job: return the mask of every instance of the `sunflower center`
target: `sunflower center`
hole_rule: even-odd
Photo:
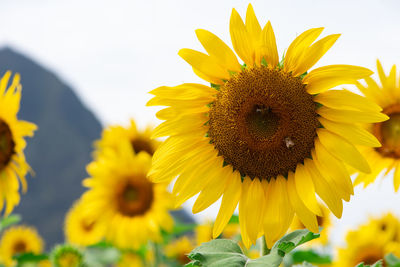
[[[149,155],[153,155],[154,154],[154,150],[150,142],[141,138],[135,138],[135,139],[131,141],[131,144],[135,152],[136,153],[140,153],[138,152],[144,151],[148,153]]]
[[[117,206],[119,211],[126,216],[132,217],[146,213],[150,208],[152,204],[154,196],[153,193],[153,185],[144,178],[139,179],[131,179],[124,185],[121,188],[117,194]]]
[[[12,137],[12,133],[7,123],[0,119],[0,170],[2,170],[10,161],[12,157],[15,152],[15,143]]]
[[[389,116],[389,120],[374,125],[374,133],[378,140],[381,142],[382,146],[376,149],[380,154],[386,157],[400,158],[400,104],[395,104],[384,109],[382,112]]]
[[[18,241],[18,243],[17,241],[13,247],[14,255],[23,253],[27,251],[27,247],[25,242],[23,241]]]
[[[362,262],[366,265],[372,265],[383,258],[384,256],[382,251],[381,250],[381,249],[374,247],[373,249],[372,247],[366,249],[357,257],[355,261],[355,265],[356,265]],[[385,261],[383,261],[383,266],[387,266]]]
[[[65,253],[58,259],[58,265],[62,267],[78,267],[80,264],[81,260],[79,256],[73,253],[69,252]]]
[[[257,67],[244,70],[234,76],[221,87],[216,99],[210,108],[209,135],[214,146],[224,158],[225,162],[230,164],[244,176],[268,180],[279,175],[287,175],[289,171],[294,171],[298,163],[302,163],[306,157],[310,157],[316,135],[316,130],[319,125],[316,112],[316,106],[311,95],[306,92],[305,87],[301,80],[279,70],[275,70],[264,67]]]
[[[95,223],[94,221],[90,222],[86,220],[83,220],[81,223],[82,229],[87,232],[90,232],[94,227]]]

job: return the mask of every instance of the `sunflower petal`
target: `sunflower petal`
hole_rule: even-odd
[[[276,67],[279,62],[279,57],[276,42],[275,35],[272,27],[270,22],[268,20],[268,22],[265,26],[261,34],[261,41],[259,49],[256,52],[256,54],[257,58],[255,63],[260,64],[263,58],[267,62],[268,66],[275,67]]]
[[[335,192],[330,186],[327,182],[325,177],[319,172],[315,165],[313,161],[309,159],[305,159],[304,164],[305,168],[311,176],[313,182],[315,186],[315,191],[319,196],[326,204],[336,217],[341,218],[343,209],[343,205],[342,201]]]
[[[307,71],[318,62],[321,57],[330,49],[340,36],[340,34],[334,34],[325,37],[318,41],[308,48],[306,50],[303,57],[294,71],[293,74],[295,76],[301,75]]]
[[[363,111],[367,111],[376,112],[382,111],[381,107],[370,100],[362,96],[353,93],[347,90],[330,90],[319,94],[314,97],[314,101],[324,105],[331,108],[342,109],[350,108],[351,109],[355,109]]]
[[[352,143],[369,147],[380,147],[381,145],[375,136],[366,130],[354,124],[341,123],[328,120],[322,117],[318,117],[320,123],[328,130],[344,138]]]
[[[302,83],[307,84],[306,88],[308,93],[313,94],[317,94],[342,84],[353,84],[358,80],[369,76],[374,73],[369,69],[357,66],[347,65],[329,65],[327,66],[321,67],[313,70],[305,76]]]
[[[233,46],[234,49],[241,59],[249,66],[254,66],[254,58],[251,38],[249,33],[248,33],[243,21],[237,11],[233,8],[230,21],[230,33]]]
[[[325,129],[319,128],[317,132],[318,137],[324,147],[334,155],[356,169],[366,173],[369,173],[371,170],[368,163],[358,150],[350,143],[341,137]]]
[[[188,63],[194,68],[198,70],[202,73],[213,78],[213,79],[228,80],[230,77],[229,72],[220,65],[219,65],[215,59],[203,53],[190,49],[181,49],[178,54]]]
[[[315,190],[315,188],[312,180],[308,172],[307,172],[302,164],[298,164],[296,168],[295,175],[295,181],[296,189],[298,193],[299,197],[303,202],[306,207],[315,214],[319,215],[317,216],[322,216],[322,212],[318,203],[316,199]]]
[[[229,178],[230,182],[228,183],[222,199],[221,205],[213,227],[213,238],[217,238],[220,235],[227,224],[236,208],[238,203],[241,196],[242,185],[241,178],[239,172],[234,171]]]
[[[264,204],[265,202],[265,195],[264,190],[261,183],[259,179],[255,178],[249,185],[247,195],[246,193],[247,198],[245,201],[247,207],[246,210],[246,224],[247,232],[252,243],[254,244],[257,240],[260,229],[262,229]],[[259,207],[257,212],[254,212],[251,207],[254,203],[258,203]],[[244,179],[249,179],[248,177]]]
[[[393,184],[394,182],[394,188],[396,193],[398,192],[400,185],[400,167],[398,163],[397,163],[395,168],[394,175]]]
[[[360,111],[350,110],[341,110],[328,108],[323,106],[318,109],[317,113],[321,116],[332,121],[340,122],[345,123],[372,123],[385,121],[390,118],[383,113],[373,112]]]
[[[290,202],[301,222],[311,231],[315,233],[319,232],[317,220],[316,215],[307,208],[303,203],[299,197],[296,189],[295,182],[295,178],[293,173],[291,172],[290,171],[288,176],[287,183],[287,190]]]
[[[249,4],[247,10],[246,15],[246,19],[245,26],[248,33],[251,37],[254,43],[258,42],[261,32],[261,27],[257,19],[253,8],[251,4]]]
[[[284,63],[284,70],[287,72],[294,72],[300,64],[300,60],[303,55],[305,51],[318,37],[322,32],[324,28],[314,28],[306,31],[301,34],[292,42],[287,51],[285,56]]]
[[[195,31],[199,40],[209,55],[216,58],[219,64],[227,69],[231,71],[237,72],[241,72],[241,67],[234,52],[219,38],[207,30],[199,29]]]

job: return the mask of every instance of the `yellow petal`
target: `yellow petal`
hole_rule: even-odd
[[[263,212],[265,201],[265,195],[264,190],[260,181],[257,177],[250,184],[247,193],[243,195],[247,198],[244,201],[247,207],[245,212],[246,220],[246,226],[247,232],[252,243],[254,244],[257,240],[260,229],[262,229],[263,217]],[[252,209],[255,203],[257,203],[257,210]],[[244,179],[251,180],[248,177]]]
[[[315,142],[315,153],[312,152],[313,159],[315,162],[317,169],[326,176],[327,180],[331,184],[336,186],[338,192],[341,191],[345,192],[345,194],[341,194],[345,200],[349,199],[349,196],[354,194],[354,190],[352,182],[349,174],[345,166],[336,158],[327,151],[325,147],[321,144],[320,140],[316,139]]]
[[[332,121],[340,122],[345,123],[370,123],[381,122],[390,118],[383,113],[373,112],[360,111],[350,110],[341,110],[328,108],[323,106],[318,109],[317,113],[321,116]]]
[[[342,200],[326,180],[326,179],[318,170],[313,161],[309,159],[305,159],[304,164],[306,170],[310,174],[315,187],[316,192],[319,196],[326,204],[336,217],[341,218],[342,214],[343,208]]]
[[[322,67],[313,70],[308,74],[307,74],[303,80],[303,84],[307,84],[307,92],[311,94],[317,94],[342,84],[353,84],[358,80],[369,76],[374,73],[366,68],[356,66],[348,65],[330,65]]]
[[[261,32],[261,27],[257,19],[253,8],[251,4],[249,4],[247,9],[246,16],[246,21],[245,26],[247,31],[249,35],[252,39],[253,43],[255,43],[259,41]]]
[[[200,78],[212,84],[221,85],[225,84],[224,83],[224,81],[220,79],[209,76],[205,74],[193,67],[192,68],[193,72]]]
[[[318,62],[321,57],[328,51],[337,40],[340,36],[340,34],[334,34],[326,37],[316,42],[311,46],[307,48],[303,55],[302,59],[300,60],[299,64],[294,71],[293,74],[295,76],[301,75],[307,71]]]
[[[359,126],[352,124],[343,123],[335,122],[328,120],[322,117],[318,117],[320,123],[328,130],[346,139],[351,143],[371,147],[380,147],[381,145],[374,135]]]
[[[170,98],[175,99],[188,100],[200,98],[205,98],[216,95],[216,90],[210,87],[201,84],[189,83],[185,83],[174,87],[162,86],[152,90],[149,93],[161,98],[165,98],[169,99]]]
[[[265,26],[261,34],[261,40],[260,47],[256,52],[256,54],[257,58],[255,63],[260,64],[263,58],[267,62],[268,66],[275,67],[276,67],[279,62],[279,57],[274,32],[270,22],[268,20],[268,22]]]
[[[395,192],[397,193],[399,189],[400,185],[400,167],[398,163],[397,163],[395,168],[393,181]]]
[[[284,70],[287,72],[292,72],[296,70],[300,63],[300,60],[306,50],[318,37],[322,32],[324,28],[314,28],[306,31],[301,34],[292,42],[287,51],[285,56],[284,63]]]
[[[275,179],[271,179],[268,185],[267,181],[267,188],[265,197],[266,199],[265,211],[264,220],[264,233],[268,247],[271,248],[275,242],[285,234],[292,221],[294,215],[294,211],[289,199],[286,183],[287,183],[286,179],[282,176],[279,176]]]
[[[216,79],[224,80],[228,80],[230,77],[229,72],[217,63],[215,59],[203,53],[190,49],[181,49],[178,54],[187,62],[194,68],[198,70],[206,75]]]
[[[229,166],[214,171],[216,175],[213,175],[214,179],[210,179],[210,181],[203,189],[196,200],[191,211],[195,214],[202,211],[208,207],[219,199],[223,193],[227,185],[227,182],[229,182],[233,172],[232,168]]]
[[[385,74],[382,66],[380,61],[377,58],[377,69],[380,80],[382,85],[385,85],[387,81],[387,78]]]
[[[342,109],[355,109],[363,111],[368,111],[377,112],[382,111],[381,107],[370,100],[362,96],[358,95],[346,90],[330,90],[319,94],[314,97],[314,101],[324,105],[331,108]]]
[[[254,57],[253,53],[251,37],[247,31],[242,19],[234,8],[232,11],[230,22],[230,33],[233,46],[234,49],[241,59],[249,66],[254,66]]]
[[[309,210],[303,203],[299,197],[296,189],[295,182],[295,178],[293,173],[290,171],[288,177],[287,182],[287,190],[290,202],[300,220],[306,227],[306,228],[315,233],[319,232],[317,220],[316,215]]]
[[[369,173],[371,170],[368,163],[357,149],[350,143],[341,137],[325,129],[321,128],[317,130],[318,138],[323,146],[331,153],[335,156],[356,169],[366,173]]]
[[[234,52],[219,38],[207,30],[199,29],[195,31],[199,40],[209,55],[216,58],[219,64],[230,71],[239,72],[241,71],[241,67]]]
[[[251,179],[247,178],[246,177],[242,183],[242,190],[239,203],[239,219],[240,229],[242,240],[246,248],[248,248],[251,246],[252,242],[247,231],[247,223],[249,218],[247,216],[248,210],[249,212],[249,207],[247,203],[248,193],[251,182]]]
[[[241,196],[242,186],[241,177],[239,172],[235,171],[229,178],[230,180],[227,185],[226,189],[222,198],[221,206],[220,207],[219,212],[215,221],[213,229],[213,238],[217,238],[220,235],[227,224],[236,208],[238,203]]]

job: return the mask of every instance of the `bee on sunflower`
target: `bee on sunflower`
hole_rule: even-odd
[[[25,136],[33,137],[33,132],[37,129],[36,125],[26,121],[18,120],[17,115],[20,106],[21,92],[22,87],[20,83],[20,75],[16,73],[10,83],[11,72],[7,71],[1,79],[0,84],[0,212],[6,203],[5,215],[10,214],[16,205],[18,205],[20,200],[19,189],[19,183],[21,183],[23,192],[27,191],[27,183],[25,177],[30,168],[25,159],[24,152],[26,145]]]
[[[283,60],[279,61],[274,32],[269,21],[262,29],[250,4],[244,22],[234,8],[230,20],[230,32],[234,50],[245,64],[240,64],[234,52],[217,36],[206,30],[197,30],[196,34],[207,53],[186,49],[179,50],[179,55],[192,66],[194,73],[212,85],[188,83],[172,87],[163,86],[149,92],[155,96],[148,102],[147,106],[168,106],[157,113],[158,118],[165,121],[154,130],[152,137],[168,137],[154,154],[149,177],[153,182],[170,182],[177,177],[173,190],[177,207],[200,192],[193,207],[193,213],[200,212],[222,197],[221,206],[213,228],[213,238],[220,235],[238,204],[241,233],[244,244],[248,247],[264,234],[269,247],[287,231],[295,213],[308,230],[318,232],[317,216],[323,215],[316,198],[317,193],[337,218],[342,216],[343,200],[348,201],[353,193],[353,186],[346,165],[366,173],[370,173],[370,167],[356,146],[380,147],[379,142],[358,124],[380,122],[387,119],[378,105],[363,97],[345,90],[329,90],[341,84],[351,84],[372,74],[369,69],[348,65],[330,65],[310,70],[339,38],[339,34],[329,35],[315,42],[324,28],[313,28],[299,35],[288,48]]]
[[[368,132],[376,137],[382,145],[382,147],[364,148],[362,152],[372,167],[371,173],[362,173],[358,174],[355,180],[355,185],[363,183],[365,187],[374,182],[381,172],[385,171],[384,175],[386,175],[392,170],[394,170],[393,183],[396,193],[400,187],[400,128],[400,90],[399,77],[396,69],[396,65],[392,66],[390,73],[386,75],[379,60],[377,60],[377,68],[380,81],[380,85],[369,77],[365,78],[366,85],[357,82],[358,89],[371,101],[377,104],[383,108],[382,112],[390,118],[385,122],[368,123],[364,125]]]
[[[167,184],[154,184],[146,177],[151,164],[151,155],[144,150],[136,154],[131,139],[122,137],[124,135],[113,135],[118,139],[113,141],[114,145],[101,147],[102,151],[95,152],[96,158],[87,168],[90,178],[85,179],[83,184],[90,189],[82,195],[82,205],[88,218],[100,224],[105,226],[105,239],[120,248],[137,250],[149,241],[159,242],[161,238],[161,230],[171,231],[174,222],[169,212],[173,201],[171,195],[167,191]]]
[[[0,242],[0,263],[6,266],[15,266],[16,262],[13,257],[24,253],[28,253],[39,254],[43,252],[44,244],[43,240],[34,228],[26,226],[12,226],[5,231],[2,235]]]

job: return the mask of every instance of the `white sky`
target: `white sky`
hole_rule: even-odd
[[[60,77],[74,88],[83,101],[105,125],[115,123],[127,123],[132,116],[143,127],[149,123],[157,124],[154,114],[157,109],[144,106],[150,98],[147,92],[160,85],[175,85],[185,82],[203,82],[192,73],[191,69],[177,54],[180,48],[202,49],[193,31],[198,28],[208,29],[219,36],[229,44],[229,17],[233,6],[244,16],[248,1],[211,0],[193,1],[184,0],[150,1],[116,0],[112,1],[88,0],[0,0],[0,45],[8,45],[26,54],[57,73]],[[400,2],[395,0],[345,1],[308,0],[296,1],[281,0],[275,1],[252,1],[258,19],[264,24],[270,19],[274,28],[280,54],[295,37],[308,28],[325,26],[324,35],[342,32],[342,37],[317,65],[336,64],[351,64],[364,66],[375,70],[375,59],[380,58],[387,70],[393,64],[400,64]],[[390,210],[399,214],[400,194],[394,195],[390,178],[381,183],[377,183],[364,191],[358,189],[350,203],[346,203],[342,220],[335,226],[333,239],[336,244],[341,241],[345,230],[365,220],[369,214],[377,214]],[[195,217],[201,220],[215,214],[218,209],[214,207]]]

